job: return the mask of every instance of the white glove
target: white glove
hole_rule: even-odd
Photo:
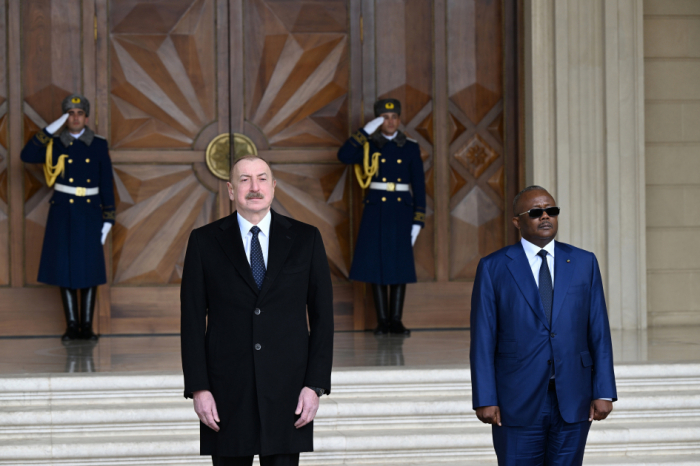
[[[385,118],[380,116],[374,119],[367,123],[364,127],[365,132],[369,135],[373,134],[383,123]]]
[[[421,225],[415,224],[413,224],[412,227],[411,236],[412,242],[412,246],[414,246],[417,238],[422,228]]]
[[[104,245],[106,241],[107,236],[110,231],[112,227],[112,223],[106,222],[104,222],[102,229],[101,243]]]
[[[49,133],[53,135],[54,134],[64,125],[69,116],[69,113],[65,113],[58,119],[49,125],[48,125],[46,129]]]

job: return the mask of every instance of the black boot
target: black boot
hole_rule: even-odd
[[[395,285],[391,285],[390,297],[391,315],[390,332],[393,334],[399,334],[407,336],[410,335],[411,331],[405,328],[401,322],[402,318],[405,295],[406,288],[406,284],[399,284]]]
[[[95,306],[97,287],[81,289],[81,339],[96,341],[98,337],[93,331],[92,326]]]
[[[387,286],[376,284],[372,284],[372,288],[378,324],[374,332],[375,335],[383,335],[389,333],[388,304],[387,293]]]
[[[64,341],[68,341],[80,338],[78,322],[78,307],[77,290],[73,289],[60,287],[60,292],[64,309],[65,317],[66,317],[67,329],[61,338]]]

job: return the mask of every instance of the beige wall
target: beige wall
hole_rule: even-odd
[[[648,293],[648,326],[688,324],[700,324],[700,0],[644,0],[644,28],[646,179],[646,201]]]

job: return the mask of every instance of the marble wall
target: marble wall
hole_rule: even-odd
[[[645,195],[643,32],[642,0],[525,0],[526,177],[528,184],[537,184],[548,188],[562,208],[558,240],[595,252],[601,266],[608,303],[611,327],[617,329],[639,329],[647,326]]]
[[[700,200],[700,2],[689,0],[644,0],[644,56],[645,80],[646,206],[649,326],[658,326],[700,324]]]

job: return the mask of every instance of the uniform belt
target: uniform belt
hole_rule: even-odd
[[[99,194],[99,187],[88,188],[82,187],[72,187],[57,183],[53,186],[56,191],[80,197],[87,196],[93,196]]]
[[[370,189],[388,191],[388,192],[401,191],[409,191],[409,185],[407,184],[388,182],[389,183],[379,182],[371,182]]]

